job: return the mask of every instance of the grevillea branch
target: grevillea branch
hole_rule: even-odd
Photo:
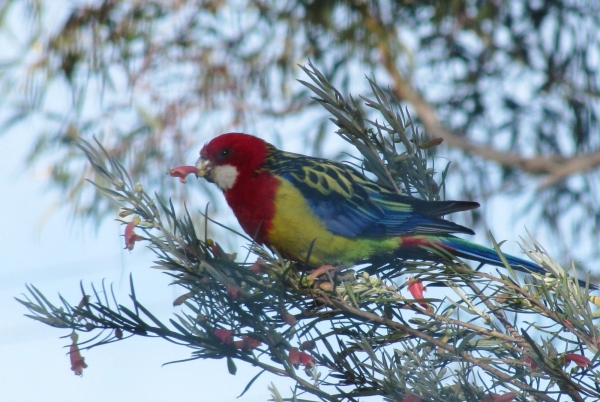
[[[153,337],[189,348],[191,359],[223,359],[232,375],[237,371],[236,361],[244,361],[255,367],[258,376],[265,372],[294,379],[304,401],[311,397],[326,401],[351,401],[377,396],[399,401],[447,400],[454,401],[508,400],[533,398],[544,401],[598,399],[599,336],[591,302],[598,303],[535,241],[524,242],[525,252],[554,276],[533,276],[523,280],[508,268],[509,276],[494,275],[481,266],[475,271],[460,260],[443,258],[444,263],[390,257],[369,261],[359,267],[321,267],[312,271],[256,244],[250,244],[251,262],[236,262],[236,253],[228,252],[193,223],[192,215],[203,213],[190,208],[178,210],[170,200],[150,195],[100,144],[79,140],[78,145],[102,181],[94,183],[106,196],[121,206],[119,217],[124,227],[125,245],[134,254],[142,242],[156,254],[155,266],[170,276],[181,293],[172,303],[179,311],[167,322],[160,321],[136,295],[132,277],[129,300],[121,303],[108,287],[82,286],[81,300],[53,302],[34,286],[28,286],[28,294],[18,299],[29,311],[29,318],[71,332],[71,366],[76,374],[95,363],[84,359],[86,348],[105,346],[138,336]],[[395,101],[370,80],[374,93],[364,97],[341,96],[312,64],[306,70],[312,83],[306,83],[321,103],[331,112],[342,136],[357,147],[365,159],[360,165],[383,181],[391,181],[398,190],[430,199],[439,199],[443,178],[432,168],[427,149],[436,145],[423,142],[416,131],[405,132],[412,122]],[[166,171],[183,182],[195,168],[184,166]],[[380,121],[363,115],[356,99],[362,99],[368,109],[383,115]],[[275,387],[271,386],[274,400],[283,400]]]

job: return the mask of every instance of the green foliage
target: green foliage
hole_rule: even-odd
[[[151,197],[103,147],[80,139],[77,143],[105,184],[97,188],[121,207],[121,216],[133,216],[126,228],[126,238],[147,244],[156,254],[156,268],[162,269],[184,293],[173,304],[182,308],[168,323],[159,321],[138,299],[131,279],[131,299],[127,304],[110,297],[110,288],[82,287],[82,299],[78,306],[61,298],[61,307],[46,298],[40,290],[30,285],[29,295],[18,300],[30,310],[29,317],[54,327],[71,329],[80,333],[80,347],[94,347],[136,336],[157,337],[192,349],[191,359],[224,359],[231,374],[236,374],[236,361],[245,361],[256,367],[257,377],[266,372],[296,380],[293,400],[356,401],[379,395],[390,401],[411,400],[480,401],[494,398],[551,401],[569,397],[575,400],[597,400],[599,335],[587,293],[536,241],[524,245],[526,253],[555,276],[520,278],[509,268],[508,275],[473,269],[459,260],[447,258],[444,263],[400,260],[372,261],[354,269],[325,267],[312,271],[253,243],[249,247],[253,255],[260,258],[254,263],[240,263],[193,224],[189,210],[177,211],[173,204],[159,196]],[[374,92],[362,102],[381,113],[385,121],[368,120],[352,97],[344,97],[311,65],[305,68],[311,82],[305,83],[332,115],[342,137],[356,145],[364,157],[362,168],[384,181],[389,179],[405,192],[437,200],[440,186],[433,186],[438,173],[425,167],[431,146],[423,144],[400,107],[374,80],[368,80]],[[427,283],[431,297],[407,296],[408,283]],[[284,401],[279,391],[272,384],[273,400]],[[403,168],[396,168],[398,159],[407,163]],[[572,362],[578,363],[574,370],[567,367]]]

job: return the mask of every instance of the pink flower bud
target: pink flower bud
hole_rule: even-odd
[[[169,170],[168,174],[173,177],[178,177],[181,183],[186,183],[186,179],[187,175],[192,174],[197,174],[199,169],[194,166],[178,166],[180,167],[176,167]]]
[[[251,350],[256,348],[261,345],[260,341],[250,336],[246,335],[242,335],[242,341],[239,341],[233,342],[235,346],[241,349]],[[242,347],[238,347],[237,344],[238,342],[242,342]]]
[[[538,369],[538,366],[533,358],[529,356],[525,356],[523,359],[523,362],[531,367],[531,369],[536,370]]]
[[[576,366],[583,367],[590,365],[591,363],[590,359],[582,355],[573,353],[568,353],[566,354],[565,355],[565,361],[566,361],[568,365],[571,361],[578,365]]]
[[[224,329],[216,329],[213,333],[216,337],[220,339],[222,343],[228,345],[232,345],[233,343],[233,331]]]
[[[300,360],[300,351],[296,348],[291,348],[289,351],[289,360],[292,365],[296,368],[300,367],[299,366]]]
[[[305,368],[312,368],[315,364],[315,358],[311,355],[307,353],[301,351],[297,348],[291,348],[289,351],[289,359],[291,364],[297,369],[301,363]]]
[[[256,274],[262,274],[267,272],[265,268],[265,262],[263,258],[259,257],[254,264],[252,264],[248,269]]]
[[[133,220],[126,225],[124,236],[125,237],[126,249],[131,250],[134,248],[135,242],[142,240],[143,238],[135,233],[134,229],[138,223],[139,224],[141,220],[137,215]]]
[[[308,280],[309,284],[313,284],[316,278],[317,278],[322,275],[323,275],[327,272],[335,269],[336,268],[331,265],[324,265],[322,266],[317,268],[309,275]]]
[[[86,363],[84,358],[82,357],[79,349],[77,343],[78,336],[74,331],[71,336],[72,342],[69,353],[71,365],[71,369],[76,375],[81,376],[83,373],[83,369],[88,367]]]
[[[244,294],[243,290],[238,287],[234,285],[228,284],[226,288],[227,293],[229,297],[233,300],[237,300]]]

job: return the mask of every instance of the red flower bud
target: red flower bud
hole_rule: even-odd
[[[244,294],[243,290],[238,287],[234,285],[228,284],[226,288],[227,293],[229,297],[233,300],[237,300]]]
[[[299,366],[300,360],[300,351],[296,348],[291,348],[289,351],[289,360],[292,365],[296,368],[300,367]]]
[[[180,167],[176,167],[169,170],[168,174],[173,177],[178,177],[181,183],[186,183],[186,179],[187,175],[192,174],[197,174],[199,169],[194,166],[178,166]]]
[[[403,398],[402,402],[421,402],[421,399],[417,396],[413,394],[408,394]]]
[[[311,355],[307,353],[303,352],[300,352],[300,354],[299,359],[301,364],[306,368],[310,368],[314,366],[315,364],[315,358]]]
[[[232,345],[233,343],[233,331],[224,329],[216,329],[213,333],[216,337],[220,339],[222,343],[228,345]]]
[[[136,216],[133,220],[126,225],[124,236],[125,237],[126,249],[131,250],[134,248],[135,242],[143,239],[141,236],[137,235],[134,231],[135,226],[140,223],[141,219]]]
[[[525,356],[523,359],[523,362],[531,367],[531,369],[536,370],[538,369],[538,366],[533,358],[529,356]]]
[[[573,362],[578,365],[576,366],[583,367],[590,365],[591,363],[590,359],[582,355],[573,353],[568,353],[566,354],[565,355],[565,361],[567,362],[567,366],[570,362]]]
[[[289,359],[291,364],[297,369],[301,363],[305,368],[310,368],[314,366],[315,362],[315,358],[311,355],[307,353],[299,351],[298,348],[291,348],[289,351]]]
[[[78,347],[77,342],[78,336],[74,331],[71,335],[72,343],[70,347],[70,351],[69,353],[71,365],[71,369],[76,375],[81,376],[83,373],[83,369],[88,367],[84,360],[85,360],[81,355],[80,351]]]
[[[424,297],[423,293],[426,291],[426,287],[424,287],[421,281],[413,278],[409,278],[407,281],[408,285],[407,288],[412,295],[415,299],[423,299]],[[419,302],[420,305],[428,309],[429,307],[428,303],[423,302]]]
[[[221,247],[218,243],[216,243],[210,239],[209,238],[206,243],[210,248],[213,254],[216,258],[224,258],[231,261],[234,261],[237,256],[237,253],[226,253]]]
[[[248,269],[256,274],[262,274],[267,272],[265,268],[265,262],[263,258],[259,257],[254,264],[252,264]]]
[[[242,341],[244,345],[243,345],[242,349],[244,349],[249,350],[254,349],[261,345],[260,341],[250,336],[246,335],[242,335]]]
[[[240,349],[245,349],[246,347],[245,342],[242,340],[237,340],[232,343],[235,348]]]

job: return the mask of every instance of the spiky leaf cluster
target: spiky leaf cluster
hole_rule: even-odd
[[[236,373],[236,361],[245,361],[256,367],[256,377],[268,373],[291,378],[297,382],[293,397],[305,400],[356,401],[379,395],[390,401],[412,400],[461,401],[532,399],[550,402],[569,397],[575,400],[597,400],[599,334],[588,293],[533,239],[523,245],[527,254],[554,276],[520,278],[507,266],[506,274],[484,268],[476,270],[449,256],[437,263],[384,258],[349,270],[327,266],[312,271],[248,240],[251,262],[239,262],[236,254],[226,252],[215,240],[206,238],[206,228],[194,226],[192,215],[203,213],[196,209],[177,210],[171,201],[157,194],[152,196],[98,143],[79,140],[78,145],[102,180],[94,185],[119,206],[132,242],[145,244],[156,254],[156,267],[171,277],[174,285],[182,288],[182,295],[173,302],[181,309],[167,323],[160,320],[137,298],[132,278],[129,302],[117,301],[108,287],[82,286],[82,300],[53,302],[32,285],[19,301],[30,310],[29,317],[54,327],[78,332],[80,347],[96,347],[138,336],[156,337],[191,349],[190,359],[226,359],[230,374]],[[437,173],[427,161],[428,148],[436,144],[425,145],[394,97],[370,79],[373,94],[358,99],[342,96],[312,64],[305,68],[311,82],[304,83],[331,114],[341,136],[356,146],[364,158],[359,165],[378,179],[406,193],[438,200],[446,172]],[[430,289],[422,296],[407,291],[410,283],[424,283]],[[372,108],[382,113],[381,121],[366,118],[361,108]],[[272,388],[273,400],[284,400],[274,384]],[[215,224],[205,215],[207,225]]]

